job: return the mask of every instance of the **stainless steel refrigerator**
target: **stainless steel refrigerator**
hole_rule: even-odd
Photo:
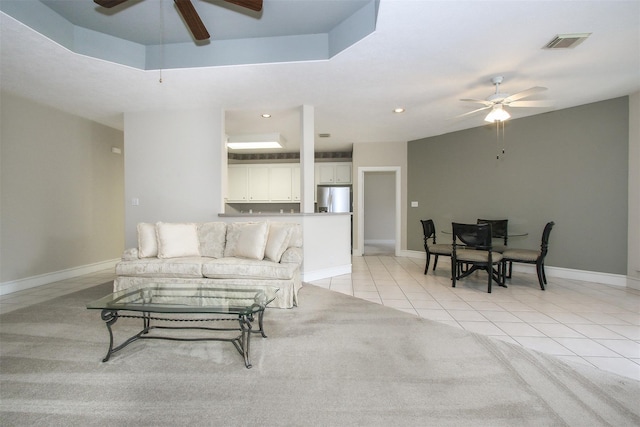
[[[332,213],[339,212],[352,212],[351,190],[351,186],[317,186],[317,212],[328,212]]]

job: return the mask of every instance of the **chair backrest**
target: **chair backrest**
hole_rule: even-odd
[[[427,240],[431,237],[434,244],[436,243],[436,236],[435,227],[434,223],[432,219],[427,219],[429,220],[421,220],[422,226],[423,227],[424,241],[425,245],[427,244]]]
[[[543,231],[541,245],[541,256],[544,257],[546,256],[548,249],[548,244],[550,233],[552,229],[555,224],[555,222],[551,221],[546,224],[544,229]]]
[[[455,251],[456,246],[463,246],[476,249],[485,250],[491,250],[492,244],[492,235],[491,224],[487,223],[475,224],[452,223],[453,239],[453,247]]]
[[[477,223],[480,224],[486,223],[491,224],[492,228],[492,237],[498,239],[503,239],[505,245],[507,245],[508,239],[508,219],[501,220],[497,220],[477,219]]]

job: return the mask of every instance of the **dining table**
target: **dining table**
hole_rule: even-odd
[[[528,236],[528,232],[508,232],[507,235],[508,238],[515,237],[524,237]],[[453,234],[452,230],[442,229],[444,230],[440,230],[443,234],[447,235],[451,235]],[[496,238],[498,237],[493,237]]]

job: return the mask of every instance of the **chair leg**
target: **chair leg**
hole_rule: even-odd
[[[434,257],[434,260],[433,271],[437,270],[436,269],[437,264],[438,260],[438,256],[437,253]]]
[[[452,287],[456,288],[457,265],[456,267],[457,261],[452,257],[451,264],[451,273]]]
[[[544,260],[541,261],[541,266],[543,281],[546,286],[547,282],[544,266]]]
[[[543,264],[539,262],[537,263],[536,264],[536,269],[539,282],[541,290],[545,290],[544,281],[544,275]]]
[[[426,254],[426,263],[424,273],[426,275],[428,271],[430,260],[430,254],[428,251]]]
[[[491,293],[492,289],[493,275],[493,267],[490,263],[487,268],[488,278],[488,293]]]

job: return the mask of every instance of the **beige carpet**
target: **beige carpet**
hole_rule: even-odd
[[[572,367],[546,355],[416,317],[389,308],[306,284],[300,292],[300,307],[290,310],[268,310],[264,322],[269,339],[254,337],[252,344],[253,369],[246,369],[234,346],[225,342],[138,341],[113,356],[108,363],[100,363],[108,344],[108,334],[98,312],[85,310],[85,304],[110,292],[109,283],[0,316],[0,423],[4,426],[113,426],[201,426],[280,425],[291,426],[385,426],[394,425],[457,426],[640,426],[640,383],[580,365]],[[120,319],[114,327],[119,334],[133,333],[138,325],[131,319]]]

